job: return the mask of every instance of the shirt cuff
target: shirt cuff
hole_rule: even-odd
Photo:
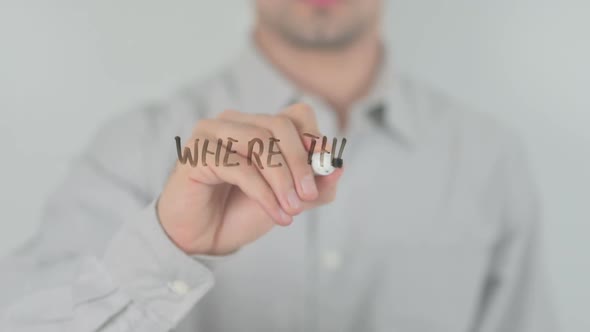
[[[104,263],[115,284],[132,299],[134,303],[146,311],[173,326],[179,322],[202,296],[213,287],[214,279],[212,272],[206,265],[184,253],[167,236],[158,219],[156,209],[156,199],[133,218],[124,224],[108,246],[104,258]]]

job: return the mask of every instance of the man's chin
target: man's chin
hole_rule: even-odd
[[[358,34],[352,34],[333,36],[318,34],[311,37],[310,36],[292,35],[285,36],[291,44],[301,49],[324,51],[339,50],[345,49],[354,43],[358,38]]]
[[[311,50],[339,50],[344,49],[355,43],[363,34],[367,28],[361,24],[353,27],[344,28],[342,27],[332,27],[328,26],[327,22],[313,22],[304,27],[296,27],[283,25],[278,29],[283,37],[296,47]]]

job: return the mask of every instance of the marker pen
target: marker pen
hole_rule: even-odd
[[[333,173],[337,168],[341,168],[343,165],[343,160],[339,158],[333,159],[330,152],[324,152],[323,163],[321,161],[321,152],[317,152],[312,155],[311,160],[311,166],[313,171],[315,175],[323,176],[327,176]]]

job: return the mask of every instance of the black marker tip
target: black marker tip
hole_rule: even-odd
[[[343,159],[340,158],[336,158],[332,160],[332,166],[336,168],[342,168],[343,166]]]

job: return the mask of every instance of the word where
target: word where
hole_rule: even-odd
[[[215,166],[231,167],[240,166],[239,162],[230,163],[229,159],[232,154],[237,154],[236,150],[232,150],[233,145],[240,142],[236,139],[229,137],[225,140],[219,139],[215,142],[211,142],[207,139],[201,140],[195,138],[193,148],[185,147],[182,150],[181,138],[177,136],[175,137],[178,160],[183,165],[188,162],[193,168],[200,164],[205,167],[208,166],[208,155],[213,156]],[[264,152],[264,141],[259,138],[254,138],[248,141],[247,157],[247,162],[249,166],[255,161],[257,166],[261,169],[265,169],[261,157]],[[327,136],[322,136],[320,163],[323,167],[324,157],[324,153],[329,153],[332,159],[329,162],[339,161],[339,168],[342,162],[342,155],[347,140],[343,137],[340,147],[338,155],[335,154],[338,143],[338,139],[333,137],[331,151],[326,150],[327,142]],[[268,137],[268,150],[266,160],[266,167],[280,167],[284,164],[280,162],[273,164],[272,159],[273,157],[282,153],[277,143],[281,141],[274,137]],[[311,164],[317,140],[321,138],[304,132],[303,136],[311,138],[311,144],[306,163]],[[213,145],[215,150],[208,150]]]

